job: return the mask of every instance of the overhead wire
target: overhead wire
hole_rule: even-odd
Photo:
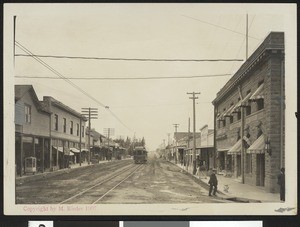
[[[132,131],[129,127],[125,124],[110,110],[108,106],[105,105],[93,97],[85,91],[71,81],[56,70],[42,60],[37,57],[29,50],[17,41],[15,41],[15,45],[21,49],[23,51],[29,55],[32,55],[33,58],[45,67],[58,76],[63,79],[72,86],[91,99],[97,103],[102,107],[109,110],[110,113],[123,125],[129,130]]]
[[[192,17],[184,15],[181,15],[184,17],[199,21],[203,23],[208,24],[212,26],[214,26],[225,30],[230,31],[237,34],[245,36],[245,34],[241,32],[236,31],[222,26],[218,25],[205,21]],[[258,40],[262,40],[261,39],[256,37],[250,36],[247,37]]]
[[[189,76],[172,76],[166,77],[162,76],[158,77],[70,77],[60,78],[47,76],[42,77],[38,76],[24,76],[16,75],[15,78],[25,78],[44,79],[65,79],[65,78],[69,80],[146,80],[165,79],[184,79],[197,78],[201,78],[218,77],[231,76],[231,74],[227,73],[229,74],[213,74],[209,75]]]
[[[91,60],[101,60],[120,61],[147,61],[162,62],[160,61],[169,62],[211,62],[226,61],[224,62],[233,61],[243,61],[243,59],[164,59],[144,58],[118,58],[98,57],[93,57],[73,56],[53,55],[36,55],[38,54],[33,55],[19,54],[15,54],[15,56],[20,57],[31,57],[33,56],[41,58],[51,58],[68,59],[72,59]]]
[[[239,55],[241,51],[243,46],[246,39],[246,37],[244,37],[244,38],[238,52],[236,56],[238,56]],[[256,15],[254,15],[251,21],[249,26],[248,31],[250,31],[252,25]],[[233,63],[231,68],[230,71],[231,73],[235,65],[235,63]]]

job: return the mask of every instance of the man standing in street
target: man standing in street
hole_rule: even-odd
[[[212,191],[214,196],[215,195],[216,195],[217,188],[218,182],[216,175],[216,171],[214,168],[212,171],[212,175],[211,173],[210,178],[208,184],[210,185],[209,192],[209,196],[211,196]]]
[[[280,199],[281,201],[285,201],[285,168],[281,168],[280,173],[278,176],[278,183],[280,187]]]

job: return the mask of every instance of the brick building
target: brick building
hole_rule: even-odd
[[[271,32],[262,43],[246,61],[218,93],[216,97],[213,101],[215,117],[215,146],[217,154],[217,162],[218,170],[224,170],[227,172],[231,172],[233,177],[240,178],[242,182],[247,184],[264,187],[266,191],[273,192],[278,191],[277,178],[280,168],[285,166],[284,156],[285,152],[285,132],[284,128],[285,120],[285,112],[284,99],[285,95],[284,76],[284,33],[280,32]]]

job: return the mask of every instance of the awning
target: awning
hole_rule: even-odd
[[[248,94],[233,107],[235,108],[232,108],[229,114],[230,116],[233,112],[237,112],[235,111],[242,106],[244,106],[247,101],[248,101],[251,96],[251,93]]]
[[[257,154],[261,154],[265,152],[265,148],[264,150],[265,144],[264,135],[262,135],[256,140],[255,140],[253,144],[247,149],[247,153]]]
[[[217,148],[217,151],[220,152],[224,152],[229,150],[229,148]]]
[[[63,152],[63,147],[58,147],[52,146],[52,147],[60,152]]]
[[[81,149],[81,151],[89,152],[88,151],[87,149]]]
[[[263,91],[264,83],[262,83],[253,94],[249,99],[250,101],[254,101],[259,99],[263,99],[264,98],[263,93]]]
[[[224,113],[224,117],[228,117],[232,115],[232,111],[235,106],[233,105]]]
[[[70,148],[70,151],[74,153],[80,153],[80,150],[76,148],[72,147],[74,148]]]
[[[240,153],[242,148],[242,141],[241,139],[239,140],[228,150],[228,154],[231,154]]]

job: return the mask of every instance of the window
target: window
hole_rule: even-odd
[[[31,123],[31,106],[30,105],[26,105],[25,103],[25,122],[27,123]]]
[[[58,116],[56,113],[54,116],[54,128],[57,132],[58,130]]]
[[[247,116],[251,114],[251,106],[248,101],[248,104],[245,108],[246,117]],[[247,93],[247,95],[251,93],[251,90],[248,90]]]
[[[80,136],[84,137],[84,126],[82,126],[82,133],[81,131],[82,135]]]
[[[79,136],[79,124],[77,123],[76,135]]]
[[[264,108],[264,99],[259,99],[256,101],[257,105],[257,110],[260,110]]]
[[[237,113],[237,120],[240,120],[241,118],[241,112],[239,110]]]
[[[233,118],[234,120],[233,116],[231,116],[229,117],[230,121],[230,124],[234,123],[233,122]]]
[[[63,132],[66,133],[66,118],[63,118]]]
[[[73,134],[73,121],[70,121],[70,134]]]
[[[223,124],[223,128],[224,127],[226,126],[226,118],[224,118],[223,122],[222,120]]]
[[[251,114],[251,106],[250,105],[246,107],[245,106],[246,116],[247,116]]]

